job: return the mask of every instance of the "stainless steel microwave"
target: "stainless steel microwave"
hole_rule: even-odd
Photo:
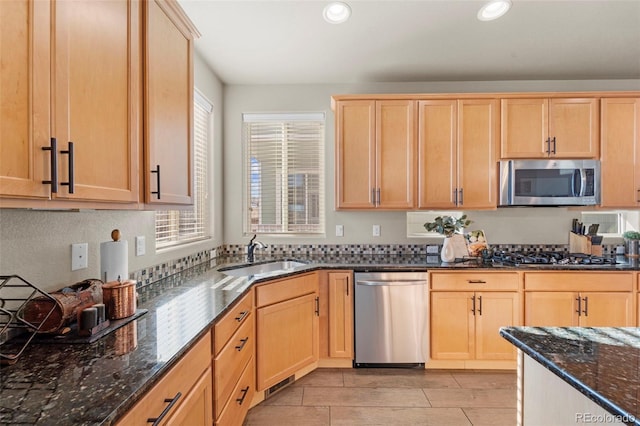
[[[544,160],[510,160],[500,161],[500,187],[499,206],[579,206],[596,205],[600,203],[600,162],[596,160],[564,160],[546,159]]]

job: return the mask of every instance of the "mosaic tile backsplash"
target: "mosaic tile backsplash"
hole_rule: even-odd
[[[263,249],[258,249],[257,254],[262,254],[274,257],[290,257],[315,255],[328,256],[334,256],[360,254],[367,255],[389,255],[394,256],[403,255],[416,256],[427,255],[427,244],[350,244],[338,245],[316,244],[283,244],[281,245],[270,245]],[[224,245],[214,248],[198,252],[191,255],[135,271],[130,273],[130,279],[136,280],[138,289],[202,263],[207,262],[215,257],[240,255],[246,253],[246,245]],[[561,251],[568,252],[570,245],[545,245],[507,244],[505,245],[492,245],[491,249],[496,250],[519,251]],[[603,245],[603,256],[615,255],[616,245]],[[438,250],[442,249],[440,244]]]

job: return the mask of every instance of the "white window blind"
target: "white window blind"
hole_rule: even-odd
[[[194,98],[194,205],[192,209],[186,210],[160,211],[156,212],[156,247],[161,248],[180,244],[206,238],[209,236],[209,212],[207,187],[208,175],[208,149],[211,132],[212,115],[213,111],[212,104],[196,91]]]
[[[324,234],[324,186],[324,143],[325,121],[324,113],[300,113],[298,114],[243,114],[243,135],[245,150],[245,231],[249,233],[286,234]]]

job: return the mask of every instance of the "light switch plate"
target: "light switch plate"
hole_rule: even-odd
[[[88,243],[76,243],[71,245],[71,270],[74,271],[87,268],[88,266]]]
[[[136,236],[135,239],[136,256],[142,256],[146,254],[145,236]]]
[[[342,225],[336,225],[335,231],[335,235],[339,237],[345,236],[344,235],[344,226]]]
[[[375,237],[379,237],[381,234],[381,229],[380,225],[373,225],[373,236]]]

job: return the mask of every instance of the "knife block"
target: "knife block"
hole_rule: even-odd
[[[602,245],[593,245],[589,236],[577,234],[570,232],[569,237],[569,247],[570,253],[581,253],[591,255],[602,256]]]

